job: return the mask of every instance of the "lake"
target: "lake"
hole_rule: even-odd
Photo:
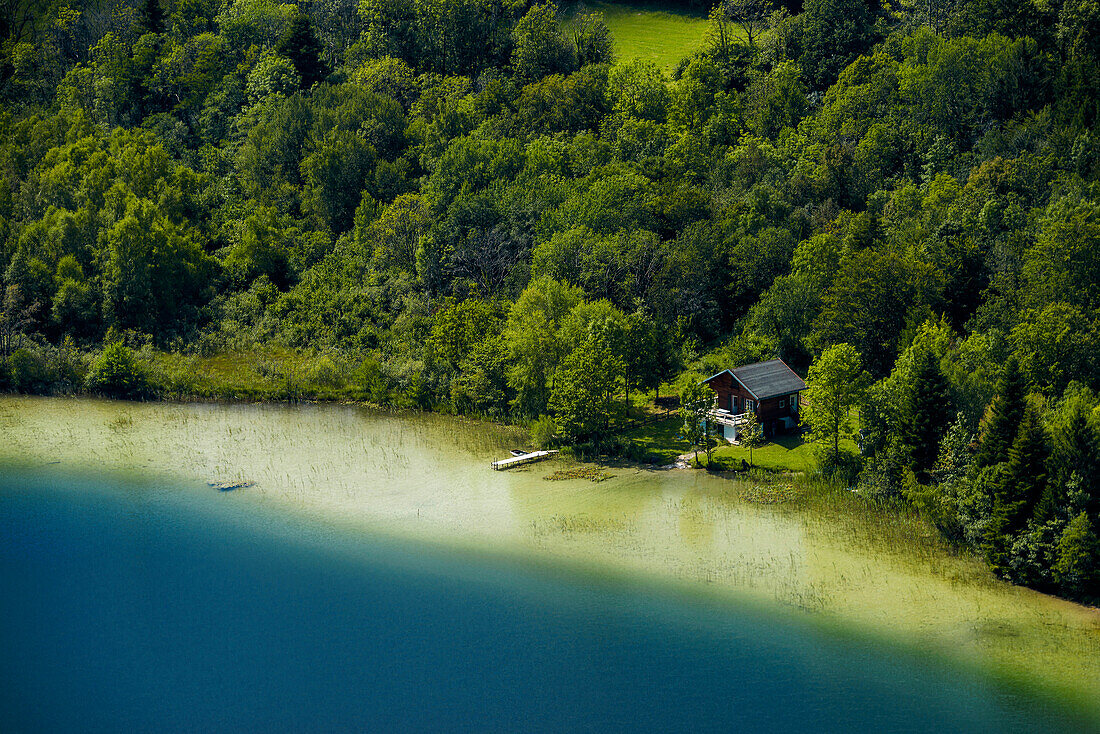
[[[606,482],[544,480],[560,461],[500,474],[487,467],[521,439],[508,429],[434,416],[396,416],[337,406],[215,406],[1,397],[0,407],[0,577],[0,718],[6,731],[359,729],[392,730],[776,730],[1086,730],[1100,721],[1100,624],[1094,611],[997,582],[973,559],[953,555],[915,523],[862,512],[851,497],[822,504],[761,504],[752,487],[696,472],[615,468]],[[248,479],[248,489],[217,493],[207,482]]]

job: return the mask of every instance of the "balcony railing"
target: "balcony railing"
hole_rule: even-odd
[[[736,427],[741,425],[748,421],[750,413],[746,412],[745,413],[735,414],[723,409],[716,409],[707,412],[708,419],[715,423]]]

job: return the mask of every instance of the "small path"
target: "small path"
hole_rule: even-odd
[[[682,469],[692,468],[695,456],[694,451],[677,456],[673,463],[667,466],[667,468]]]

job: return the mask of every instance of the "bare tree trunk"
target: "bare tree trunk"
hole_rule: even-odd
[[[709,421],[705,420],[704,439],[707,458],[707,465],[708,471],[711,467],[711,454],[712,448],[709,439]]]

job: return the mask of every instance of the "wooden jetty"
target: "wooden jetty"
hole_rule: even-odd
[[[500,460],[491,462],[491,465],[494,470],[504,470],[531,463],[543,460],[557,454],[558,450],[544,450],[528,453],[524,453]]]

